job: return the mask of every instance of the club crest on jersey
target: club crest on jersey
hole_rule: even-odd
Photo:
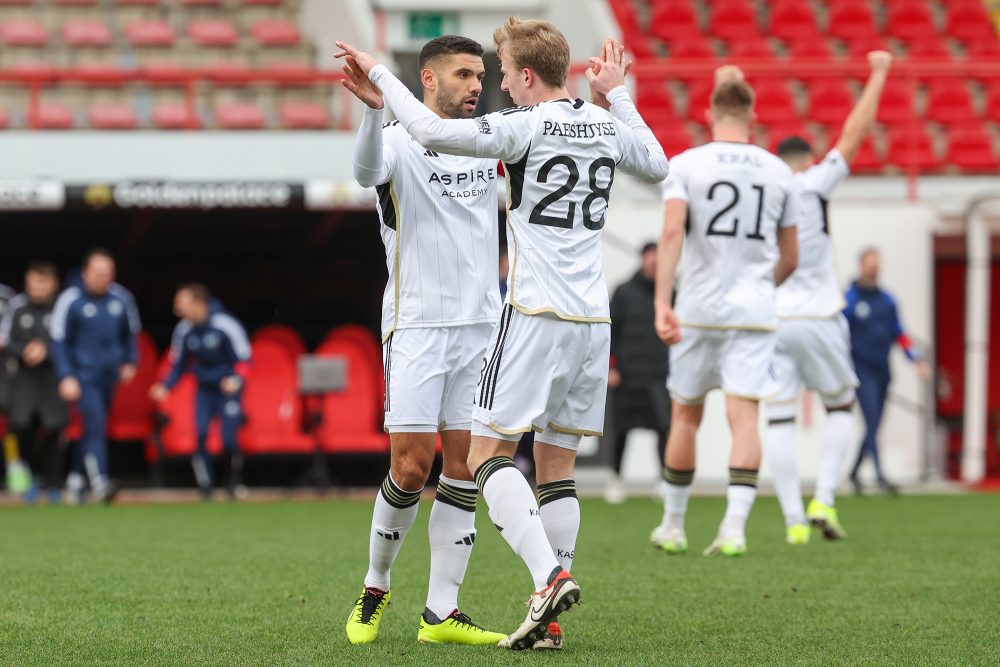
[[[20,316],[19,321],[19,325],[24,329],[30,329],[34,324],[34,317],[29,313],[25,313]]]
[[[91,318],[97,315],[98,310],[96,305],[91,303],[87,303],[83,308],[82,313],[84,317]]]
[[[111,301],[108,305],[108,310],[111,315],[116,316],[120,315],[123,311],[123,307],[121,303],[117,301]]]

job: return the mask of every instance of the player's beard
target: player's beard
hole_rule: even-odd
[[[448,118],[457,119],[472,118],[475,113],[475,108],[470,110],[465,107],[465,102],[470,96],[458,97],[446,90],[438,90],[436,102],[438,107]]]

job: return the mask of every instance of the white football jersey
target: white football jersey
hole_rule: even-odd
[[[468,120],[444,120],[428,113],[382,65],[372,69],[370,79],[381,88],[395,113],[415,135],[433,139],[435,148],[461,154],[502,159],[506,172],[508,196],[507,236],[510,259],[507,302],[526,315],[549,313],[566,320],[588,322],[610,322],[608,293],[603,271],[601,236],[616,168],[653,183],[665,177],[668,164],[662,150],[633,107],[623,85],[608,94],[614,113],[580,99],[558,99],[526,107],[516,107]]]
[[[383,299],[382,326],[383,340],[396,329],[455,326],[495,321],[501,310],[498,274],[499,246],[497,191],[498,161],[442,154],[420,146],[396,120],[383,127],[382,166],[377,181],[378,209],[389,277]]]
[[[707,328],[774,329],[777,324],[773,270],[778,256],[777,229],[796,225],[798,207],[792,171],[784,162],[764,149],[751,144],[716,141],[686,151],[671,159],[671,173],[663,185],[663,201],[678,199],[688,203],[688,218],[676,312],[682,325]]]
[[[801,199],[801,209],[797,227],[799,260],[797,269],[778,289],[778,314],[780,318],[829,318],[842,311],[845,303],[835,265],[832,244],[828,229],[827,205],[833,190],[849,173],[849,168],[842,154],[835,148],[828,152],[823,161],[795,175]]]

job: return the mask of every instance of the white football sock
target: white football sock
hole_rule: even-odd
[[[798,472],[795,436],[796,429],[794,422],[768,425],[764,456],[770,466],[778,499],[785,519],[786,526],[805,523],[805,512],[801,492],[801,485]]]
[[[580,510],[574,479],[567,479],[538,485],[538,502],[543,526],[559,565],[567,571],[571,571],[575,554],[575,547],[580,525]]]
[[[828,413],[819,465],[815,497],[820,502],[831,506],[835,505],[835,492],[840,480],[854,433],[854,415],[849,411],[837,410]]]
[[[451,479],[441,475],[439,479],[436,498],[432,506],[428,526],[428,535],[430,546],[430,574],[426,607],[441,620],[446,619],[458,606],[458,593],[466,572],[476,535],[475,522],[475,513],[478,491],[475,482]]]
[[[756,484],[757,478],[757,470],[729,468],[730,482],[727,491],[727,508],[722,524],[723,531],[745,533],[746,523],[757,494]]]
[[[535,497],[527,481],[510,458],[501,456],[492,458],[483,463],[475,473],[477,483],[489,508],[489,516],[505,540],[522,559],[531,573],[535,590],[544,589],[548,584],[549,577],[559,565],[546,536]]]
[[[664,483],[660,486],[664,503],[664,512],[661,524],[662,529],[677,529],[684,530],[684,522],[689,500],[691,484],[693,480],[694,470],[680,471],[665,467],[663,473]]]
[[[370,557],[369,568],[365,578],[365,586],[388,592],[390,584],[390,570],[406,535],[416,519],[421,490],[405,491],[399,488],[393,481],[390,474],[386,478],[376,498],[373,514],[370,537]]]

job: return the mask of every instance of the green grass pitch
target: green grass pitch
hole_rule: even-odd
[[[647,534],[660,517],[660,503],[643,498],[615,507],[584,499],[575,573],[582,585],[583,603],[562,618],[567,647],[561,654],[510,653],[488,647],[420,646],[414,640],[427,586],[426,500],[393,571],[393,601],[385,613],[380,640],[373,646],[347,646],[342,628],[366,568],[369,503],[357,501],[98,507],[0,507],[0,665],[523,665],[915,665],[1000,664],[1000,495],[956,496],[844,499],[839,508],[850,538],[839,544],[819,539],[801,548],[784,545],[781,517],[773,498],[759,500],[748,528],[749,554],[739,559],[706,558],[696,554],[712,539],[724,506],[720,498],[693,498],[687,524],[692,554],[673,558],[650,548]],[[510,631],[522,620],[531,583],[523,566],[498,535],[481,508],[478,520],[479,535],[462,595],[463,609],[484,626]]]

